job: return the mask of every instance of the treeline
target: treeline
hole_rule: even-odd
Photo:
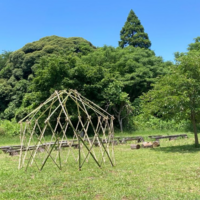
[[[66,38],[55,36],[45,37],[35,42],[26,44],[24,47],[14,52],[8,52],[4,51],[0,56],[0,120],[6,119],[10,120],[14,118],[17,121],[25,116],[47,98],[56,90],[69,89],[75,89],[83,95],[114,115],[116,119],[115,124],[122,132],[124,128],[131,129],[134,125],[133,116],[144,116],[145,102],[151,103],[152,99],[145,100],[143,95],[141,99],[141,94],[146,94],[153,89],[153,85],[157,83],[160,77],[170,76],[176,68],[182,61],[179,59],[186,54],[176,53],[177,63],[164,62],[162,58],[155,55],[154,51],[150,49],[151,43],[140,21],[131,9],[126,22],[120,33],[119,47],[115,48],[110,46],[106,46],[97,48],[88,41],[82,38],[76,37]],[[189,45],[189,51],[200,51],[199,46],[200,42],[198,37],[194,43]],[[163,116],[158,109],[149,113],[156,117],[161,118]]]

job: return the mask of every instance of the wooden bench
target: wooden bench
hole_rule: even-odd
[[[21,145],[20,148],[16,149],[10,149],[6,151],[7,154],[8,152],[10,156],[19,155],[19,154],[21,150]],[[26,151],[26,150],[30,151],[31,150],[35,150],[37,146],[29,146],[28,148],[24,147],[23,146],[22,151]],[[37,150],[37,152],[43,152],[46,150],[41,146],[39,146]]]
[[[10,148],[5,150],[5,153],[7,153],[12,156],[16,155],[20,155],[19,154],[21,150],[21,145],[20,148],[16,149],[14,149]],[[28,148],[24,147],[23,146],[22,151],[31,151],[36,149],[38,147],[34,145],[35,146],[29,146]],[[45,151],[46,145],[46,144],[44,145],[39,145],[37,151],[37,152],[41,152],[40,153]],[[70,144],[72,145],[66,144],[61,144],[62,149],[63,147],[67,147],[71,146],[75,148],[78,148],[78,144]],[[55,148],[58,149],[58,146]]]
[[[35,150],[37,147],[37,145],[33,145],[28,147],[28,148],[24,146],[23,145],[21,150],[21,146],[22,145],[17,145],[13,146],[1,146],[0,149],[1,150],[5,153],[7,153],[12,156],[17,155],[19,155],[19,153],[22,149],[22,151],[28,151]],[[58,147],[58,143],[62,145],[61,146],[62,148],[71,147],[78,148],[79,146],[80,145],[76,143],[72,143],[69,141],[61,141],[57,143],[55,149],[58,150],[59,146]],[[46,142],[48,143],[44,143],[38,146],[38,148],[37,152],[44,152],[46,147],[51,146],[55,144],[55,142]],[[98,144],[95,140],[94,145],[97,146],[98,146]],[[103,143],[106,143],[106,141],[102,140]],[[114,141],[115,145],[117,142],[118,141]],[[72,141],[75,142],[75,140]]]
[[[110,141],[109,144],[112,144],[113,141],[113,145],[118,145],[118,141],[116,140],[112,141]],[[99,142],[97,141],[95,141],[94,144],[95,146],[99,146]],[[108,142],[104,140],[102,140],[103,145],[104,144],[107,144]]]
[[[78,148],[79,144],[72,144],[66,143],[62,143],[61,146],[63,148],[67,147],[71,147]]]
[[[154,139],[157,141],[159,141],[161,139],[165,139],[169,138],[169,140],[173,140],[178,138],[179,137],[184,138],[188,138],[187,134],[181,134],[177,135],[173,135],[163,136],[164,135],[160,136],[156,135],[158,136],[149,136],[149,138]]]
[[[131,141],[136,140],[139,144],[139,142],[143,142],[144,140],[144,138],[140,136],[136,137],[115,137],[114,139],[118,140],[120,144],[121,143],[122,144],[128,142],[126,141]]]
[[[1,150],[5,153],[7,153],[7,151],[11,150],[20,149],[21,147],[21,145],[15,145],[13,146],[1,146],[0,149]],[[24,146],[23,145],[23,147],[24,147]]]

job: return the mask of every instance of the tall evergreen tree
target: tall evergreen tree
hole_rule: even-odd
[[[133,10],[131,8],[131,10],[126,21],[124,26],[120,32],[120,37],[121,41],[119,41],[119,46],[123,48],[129,45],[131,45],[135,47],[139,47],[148,49],[151,45],[151,43],[148,37],[148,34],[144,32],[144,28],[141,24],[140,20],[138,18],[135,14]]]

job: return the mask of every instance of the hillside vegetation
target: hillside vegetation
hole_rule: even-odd
[[[29,88],[31,82],[34,76],[37,69],[37,65],[42,57],[46,57],[55,56],[55,57],[62,56],[78,56],[85,55],[95,50],[95,47],[89,42],[82,38],[76,37],[66,38],[55,36],[51,36],[49,37],[45,37],[35,42],[29,43],[20,49],[16,51],[11,53],[9,51],[9,56],[6,56],[7,52],[1,55],[3,61],[0,67],[0,98],[1,104],[0,108],[1,118],[6,119],[11,119],[15,117],[17,109],[21,106],[22,100],[26,92],[33,92]]]

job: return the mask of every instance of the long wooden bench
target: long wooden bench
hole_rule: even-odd
[[[118,145],[118,141],[116,140],[111,141],[109,143],[109,145],[110,143],[111,145],[113,141],[113,146],[114,145]],[[95,146],[99,146],[99,142],[97,141],[95,141],[94,144]],[[108,142],[109,141],[102,140],[103,145],[104,144],[107,144]]]
[[[37,147],[37,145],[29,146],[28,148],[24,146],[23,146],[21,150],[21,147],[21,145],[15,145],[13,146],[4,146],[0,147],[0,151],[1,150],[5,153],[10,153],[8,154],[12,156],[14,155],[18,155],[20,151],[24,151],[29,150],[27,151],[35,150]],[[62,148],[71,147],[78,148],[78,143],[74,143],[72,142],[77,142],[77,140],[72,140],[74,141],[59,141],[55,148],[56,149],[58,150],[59,147],[58,144],[62,144],[61,145]],[[41,143],[38,147],[38,150],[36,151],[40,152],[44,152],[46,147],[51,146],[55,144],[55,142],[47,142],[42,144]],[[96,140],[94,143],[95,146],[98,146],[98,142]],[[108,143],[104,140],[102,140],[103,143]],[[115,139],[114,144],[117,144],[117,142]]]
[[[21,148],[19,149],[11,149],[6,152],[7,153],[9,153],[9,155],[14,156],[15,155],[19,155],[19,154],[21,150]],[[27,150],[27,148],[22,148],[22,151],[26,151],[26,150],[30,151],[31,150],[35,150],[36,148],[36,146],[29,146]],[[43,147],[39,146],[37,150],[37,152],[44,152],[45,150]]]
[[[13,146],[1,146],[0,149],[1,150],[5,153],[7,153],[7,151],[12,150],[20,149],[21,147],[21,145],[15,145]],[[24,147],[24,146],[23,145],[23,147]]]
[[[178,138],[179,137],[184,138],[188,138],[187,134],[181,134],[177,135],[171,135],[163,136],[165,135],[159,136],[161,135],[157,136],[159,135],[155,136],[148,136],[149,138],[154,139],[157,141],[159,141],[161,139],[166,139],[173,140]]]
[[[35,150],[37,147],[37,145],[33,145],[28,147],[28,148],[24,146],[23,146],[21,150],[21,147],[21,145],[16,145],[14,146],[4,146],[0,147],[0,151],[1,150],[5,153],[7,153],[12,156],[14,155],[18,155],[20,151],[24,151],[29,150],[27,151]],[[51,143],[45,143],[38,146],[38,150],[36,151],[40,152],[44,152],[46,147],[50,145],[50,146],[54,144],[54,142],[49,142]],[[71,146],[75,148],[78,148],[78,144],[70,144],[65,141],[61,142],[58,143],[61,144],[62,149],[63,147],[67,147]],[[57,147],[58,149],[58,144]]]
[[[139,142],[143,142],[144,140],[144,138],[140,136],[136,136],[138,137],[115,137],[114,139],[118,140],[120,144],[121,143],[122,144],[127,142],[128,141],[132,141],[136,140],[139,144]]]

